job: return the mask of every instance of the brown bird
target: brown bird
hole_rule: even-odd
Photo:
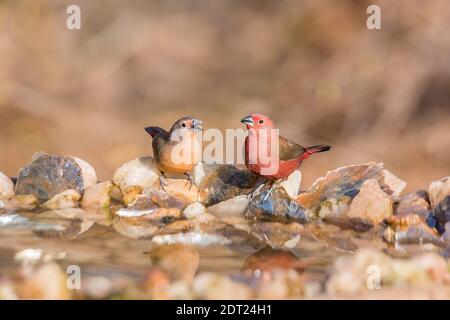
[[[163,188],[166,184],[164,181],[165,173],[183,174],[187,176],[192,186],[192,177],[188,172],[192,170],[195,165],[201,160],[201,136],[197,135],[202,131],[202,121],[191,117],[185,117],[176,121],[168,132],[160,127],[153,126],[145,128],[145,131],[151,135],[153,139],[152,143],[153,155],[156,162],[162,174],[160,181]]]
[[[275,126],[271,118],[265,115],[258,113],[254,113],[240,120],[245,124],[249,132],[245,142],[245,160],[247,168],[252,172],[275,182],[280,182],[288,178],[290,174],[300,167],[302,161],[306,159],[313,154],[330,150],[332,147],[325,145],[319,145],[308,147],[304,147],[274,133]],[[273,183],[272,188],[268,191],[267,197],[271,193],[277,183]],[[277,146],[279,150],[271,150]]]

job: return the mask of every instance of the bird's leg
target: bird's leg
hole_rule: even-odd
[[[275,181],[274,181],[271,187],[268,191],[266,195],[264,197],[263,201],[266,201],[273,191],[283,180],[284,179],[279,179]]]
[[[190,191],[192,187],[195,183],[193,175],[192,175],[188,173],[184,173],[185,177],[186,175],[189,182],[189,191]]]
[[[161,172],[161,176],[159,178],[160,186],[163,191],[167,192],[168,191],[164,188],[169,185],[168,184],[165,180],[166,176],[165,178],[164,172]]]
[[[270,179],[267,179],[262,183],[251,193],[250,192],[250,196],[249,201],[253,201],[252,200],[257,193],[260,192],[260,191],[265,185],[269,180]]]

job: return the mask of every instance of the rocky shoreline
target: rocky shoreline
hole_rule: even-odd
[[[267,197],[268,188],[261,185],[263,181],[239,166],[199,163],[193,170],[194,184],[179,177],[165,178],[165,186],[160,185],[160,174],[151,157],[136,158],[118,168],[110,181],[97,182],[96,170],[85,161],[75,157],[38,153],[19,171],[16,182],[0,172],[0,238],[20,241],[21,232],[33,232],[33,242],[27,248],[14,253],[16,258],[5,264],[21,266],[0,277],[0,298],[113,298],[185,299],[316,298],[372,298],[383,294],[397,298],[421,297],[430,298],[450,298],[450,176],[431,182],[428,189],[402,195],[406,183],[384,168],[382,163],[373,162],[338,168],[317,179],[312,186],[301,192],[301,171],[296,171]],[[120,285],[107,277],[87,280],[77,292],[66,287],[68,276],[64,271],[65,259],[49,255],[43,239],[58,241],[67,248],[65,252],[70,257],[72,244],[92,234],[93,242],[98,232],[106,234],[105,243],[111,238],[122,249],[131,243],[148,245],[149,264],[140,266],[143,273],[136,279],[121,279]],[[216,251],[231,255],[246,255],[239,270],[216,270],[202,267],[205,251],[209,257]],[[375,275],[375,289],[367,285],[371,269]],[[131,253],[116,251],[118,256]],[[106,263],[102,272],[108,274]]]

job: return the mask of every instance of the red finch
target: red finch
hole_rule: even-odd
[[[191,117],[185,117],[176,121],[169,132],[159,127],[154,126],[145,128],[145,131],[151,135],[153,139],[152,144],[153,156],[162,174],[160,181],[163,188],[165,184],[163,177],[165,173],[170,173],[183,174],[187,176],[192,185],[192,177],[188,172],[192,170],[195,165],[201,160],[201,140],[198,134],[202,131],[202,121]]]
[[[301,165],[302,161],[308,158],[311,154],[327,151],[332,147],[325,145],[318,145],[305,148],[279,135],[271,118],[265,115],[258,113],[253,113],[248,116],[240,120],[245,124],[248,130],[248,136],[245,142],[245,160],[247,168],[252,172],[274,182],[266,197],[267,198],[275,187],[276,183],[283,181]]]

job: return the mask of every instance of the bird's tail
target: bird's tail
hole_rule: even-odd
[[[145,131],[152,136],[153,139],[157,134],[166,132],[167,131],[159,127],[153,126],[151,127],[147,127],[146,126]]]
[[[313,146],[311,147],[305,148],[305,152],[302,154],[302,158],[305,159],[309,157],[311,155],[315,153],[323,152],[327,151],[331,149],[331,146],[323,145],[325,144],[318,144],[317,146]]]

